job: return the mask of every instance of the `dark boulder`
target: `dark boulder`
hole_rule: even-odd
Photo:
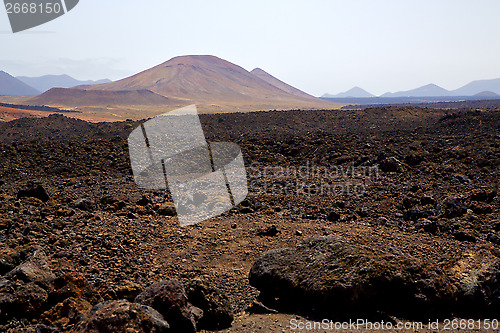
[[[200,329],[218,330],[230,327],[233,320],[233,311],[228,297],[215,287],[200,279],[193,279],[186,285],[186,291],[189,302],[203,311],[203,315],[198,323]]]
[[[416,317],[427,315],[446,308],[445,304],[453,297],[453,289],[448,281],[448,277],[436,266],[403,255],[386,253],[380,249],[374,249],[360,246],[340,237],[331,235],[307,239],[300,245],[295,248],[287,248],[268,251],[258,258],[251,269],[248,281],[261,292],[260,299],[268,306],[289,311],[309,313],[313,315],[324,315],[341,317],[362,315],[380,311]]]
[[[189,303],[184,287],[179,281],[172,279],[168,280],[162,280],[150,286],[136,297],[134,302],[152,307],[160,313],[170,325],[173,331],[192,333],[196,332],[195,318],[192,310],[192,306]]]
[[[45,188],[41,185],[40,184],[28,183],[28,184],[17,192],[17,199],[19,199],[27,197],[31,197],[36,198],[44,202],[47,202],[50,198]]]
[[[3,278],[0,282],[0,319],[2,320],[9,319],[14,317],[18,319],[23,318],[33,318],[40,314],[47,300],[48,295],[47,292],[35,283],[25,283],[21,281],[10,281]]]
[[[379,167],[382,172],[390,172],[399,173],[403,171],[404,170],[403,165],[399,160],[394,157],[389,157],[384,159],[379,163]]]

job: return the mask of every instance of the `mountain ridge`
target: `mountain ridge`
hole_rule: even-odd
[[[19,95],[37,95],[41,92],[28,85],[6,72],[0,70],[0,95],[14,95],[12,96]]]
[[[307,98],[315,98],[315,97],[300,90],[280,80],[263,70],[259,68],[254,68],[250,73],[260,78],[270,84],[286,92],[295,96]]]
[[[97,84],[108,83],[112,81],[108,79],[94,80],[78,80],[66,74],[61,75],[46,75],[35,77],[19,76],[15,77],[20,80],[26,84],[34,88],[43,93],[53,88],[69,88],[81,85],[92,85]]]
[[[370,94],[359,87],[355,87],[345,92],[337,94],[331,94],[327,93],[321,96],[323,98],[350,98],[379,97],[389,98],[400,97],[444,97],[451,96],[455,97],[458,96],[469,97],[480,96],[483,92],[490,92],[500,96],[500,78],[496,79],[475,80],[455,90],[448,90],[432,83],[409,90],[393,92],[387,92],[381,95],[377,96],[374,95],[370,96],[354,93],[352,91],[356,92],[358,88],[359,90]]]
[[[350,89],[350,90],[333,95],[327,93],[321,96],[321,97],[326,98],[345,98],[343,97],[352,98],[353,98],[375,97],[376,96],[363,89],[357,86],[354,87]]]

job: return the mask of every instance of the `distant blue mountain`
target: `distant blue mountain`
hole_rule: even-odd
[[[33,77],[19,76],[16,78],[27,84],[42,92],[48,91],[53,88],[69,88],[74,87],[80,85],[91,85],[111,82],[111,80],[107,79],[100,80],[96,81],[88,80],[90,81],[82,81],[75,79],[70,76],[66,75],[47,75],[39,77]]]
[[[411,90],[392,93],[389,92],[382,95],[379,97],[428,97],[445,96],[449,96],[450,92],[447,90],[434,84],[430,84]]]
[[[3,71],[0,71],[0,95],[37,95],[41,92],[30,86],[18,79]]]
[[[376,96],[359,87],[355,87],[345,92],[340,93],[336,95],[332,95],[327,93],[322,96],[324,98],[365,98],[372,97]]]
[[[500,78],[496,79],[480,80],[473,81],[458,89],[450,91],[434,84],[430,84],[411,90],[394,92],[388,92],[380,96],[382,98],[416,97],[435,97],[458,96],[468,97],[470,96],[489,97],[487,96],[496,97],[500,94]],[[324,94],[321,98],[366,98],[375,97],[375,96],[358,87],[355,87],[348,91],[334,95],[330,94]]]
[[[470,96],[489,91],[500,95],[500,77],[499,79],[481,80],[473,81],[466,85],[462,87],[451,92],[453,95],[460,96]]]

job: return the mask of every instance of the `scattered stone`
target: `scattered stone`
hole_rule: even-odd
[[[471,182],[471,180],[465,175],[464,175],[458,174],[460,175],[456,175],[455,178],[457,180],[462,184],[467,184]]]
[[[387,226],[390,224],[390,220],[383,216],[381,216],[377,218],[376,223],[376,224],[380,225]]]
[[[476,201],[485,202],[487,201],[489,197],[489,193],[486,190],[482,189],[473,189],[471,193],[469,199],[472,201]]]
[[[438,226],[436,221],[431,221],[426,218],[422,218],[417,221],[417,229],[421,229],[425,231],[426,232],[433,234],[437,233],[438,229]]]
[[[470,316],[474,315],[495,315],[500,309],[500,286],[498,282],[500,278],[500,258],[487,249],[482,248],[473,252],[467,251],[462,256],[451,269],[451,274],[455,275],[455,279],[458,283],[457,302],[458,307]]]
[[[253,301],[251,305],[251,306],[248,307],[247,310],[249,313],[258,314],[274,314],[278,313],[278,311],[274,309],[268,307],[262,303],[258,301]]]
[[[488,241],[497,245],[500,245],[500,237],[499,237],[494,233],[490,233],[489,235],[488,233],[487,239]]]
[[[295,235],[298,236],[302,236],[303,234],[303,232],[299,230],[296,230]]]
[[[51,284],[48,300],[48,304],[52,306],[53,305],[60,303],[69,298],[84,298],[94,303],[98,303],[101,300],[95,290],[83,276],[70,272],[56,278]]]
[[[96,207],[94,202],[86,198],[80,198],[69,203],[68,205],[69,207],[78,209],[86,211],[94,211]]]
[[[19,199],[29,197],[36,198],[42,201],[43,202],[47,202],[50,198],[45,188],[41,185],[40,184],[28,183],[28,184],[17,192],[17,199]]]
[[[443,216],[447,218],[451,218],[458,217],[462,216],[467,213],[467,209],[466,207],[460,199],[452,197],[447,197],[440,203],[439,207]]]
[[[262,236],[268,236],[272,237],[276,236],[281,233],[281,230],[276,227],[276,225],[272,225],[264,229],[259,229],[257,233],[257,235]]]
[[[408,154],[410,155],[406,155],[404,159],[406,164],[410,165],[411,166],[416,166],[420,164],[424,159],[423,156],[416,154]]]
[[[327,219],[328,221],[333,222],[339,221],[341,216],[340,215],[340,214],[334,211],[330,211],[328,214]]]
[[[407,220],[416,221],[420,219],[427,218],[435,215],[434,211],[430,210],[426,210],[422,211],[417,209],[411,209],[407,211],[406,211],[403,216],[404,220]]]
[[[137,296],[134,302],[149,306],[153,308],[159,312],[171,326],[173,331],[192,333],[196,332],[196,328],[195,319],[184,288],[180,282],[176,280],[171,279],[169,280],[163,280],[152,285]]]
[[[152,204],[152,202],[150,198],[146,196],[142,196],[142,198],[141,199],[137,201],[137,205],[142,206],[146,206]]]
[[[127,218],[132,219],[139,219],[139,216],[134,213],[130,212],[129,211],[126,215]]]
[[[161,204],[157,204],[157,205],[156,209],[158,214],[164,216],[176,216],[176,211],[175,207],[173,203],[165,203]]]
[[[460,230],[453,233],[453,237],[457,240],[462,242],[464,241],[474,243],[476,242],[476,237],[472,235],[468,232],[461,230]]]
[[[479,202],[473,201],[468,206],[474,213],[479,214],[489,214],[493,212],[493,208],[488,204],[483,202]]]
[[[434,205],[435,203],[435,201],[433,197],[431,196],[425,195],[421,197],[420,202],[421,204],[425,206],[426,205]]]
[[[58,332],[58,329],[55,327],[48,326],[43,324],[38,324],[35,329],[35,333],[54,333]]]
[[[186,286],[186,291],[189,302],[196,307],[200,308],[204,312],[198,323],[200,329],[218,330],[230,327],[233,320],[233,313],[231,304],[228,297],[215,287],[200,279],[192,279]]]
[[[401,162],[397,159],[394,157],[389,157],[384,159],[380,162],[379,167],[382,172],[392,172],[399,173],[403,172],[403,166]]]
[[[241,208],[240,209],[240,213],[243,214],[249,214],[254,213],[254,210],[252,208],[248,207],[243,207]]]
[[[20,253],[17,251],[8,247],[3,246],[1,247],[0,248],[0,275],[3,275],[8,272],[15,268],[19,263],[20,257]]]
[[[152,308],[141,304],[131,303],[125,300],[112,300],[97,304],[92,308],[88,316],[88,320],[81,324],[80,333],[96,333],[119,332],[150,333],[164,333],[171,332],[169,324],[162,316],[162,315]]]

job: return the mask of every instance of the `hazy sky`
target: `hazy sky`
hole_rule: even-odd
[[[78,79],[119,79],[161,63],[175,56],[190,54],[211,54],[235,63],[249,70],[259,67],[286,82],[314,95],[342,92],[357,85],[377,95],[388,91],[407,90],[429,83],[435,83],[447,89],[455,89],[473,80],[500,78],[500,0],[435,0],[431,1],[383,0],[313,0],[303,1],[285,0],[198,0],[80,0],[80,4],[67,14],[53,21],[25,32],[12,34],[5,10],[0,7],[0,68],[14,75],[37,76],[47,74],[68,74]]]

